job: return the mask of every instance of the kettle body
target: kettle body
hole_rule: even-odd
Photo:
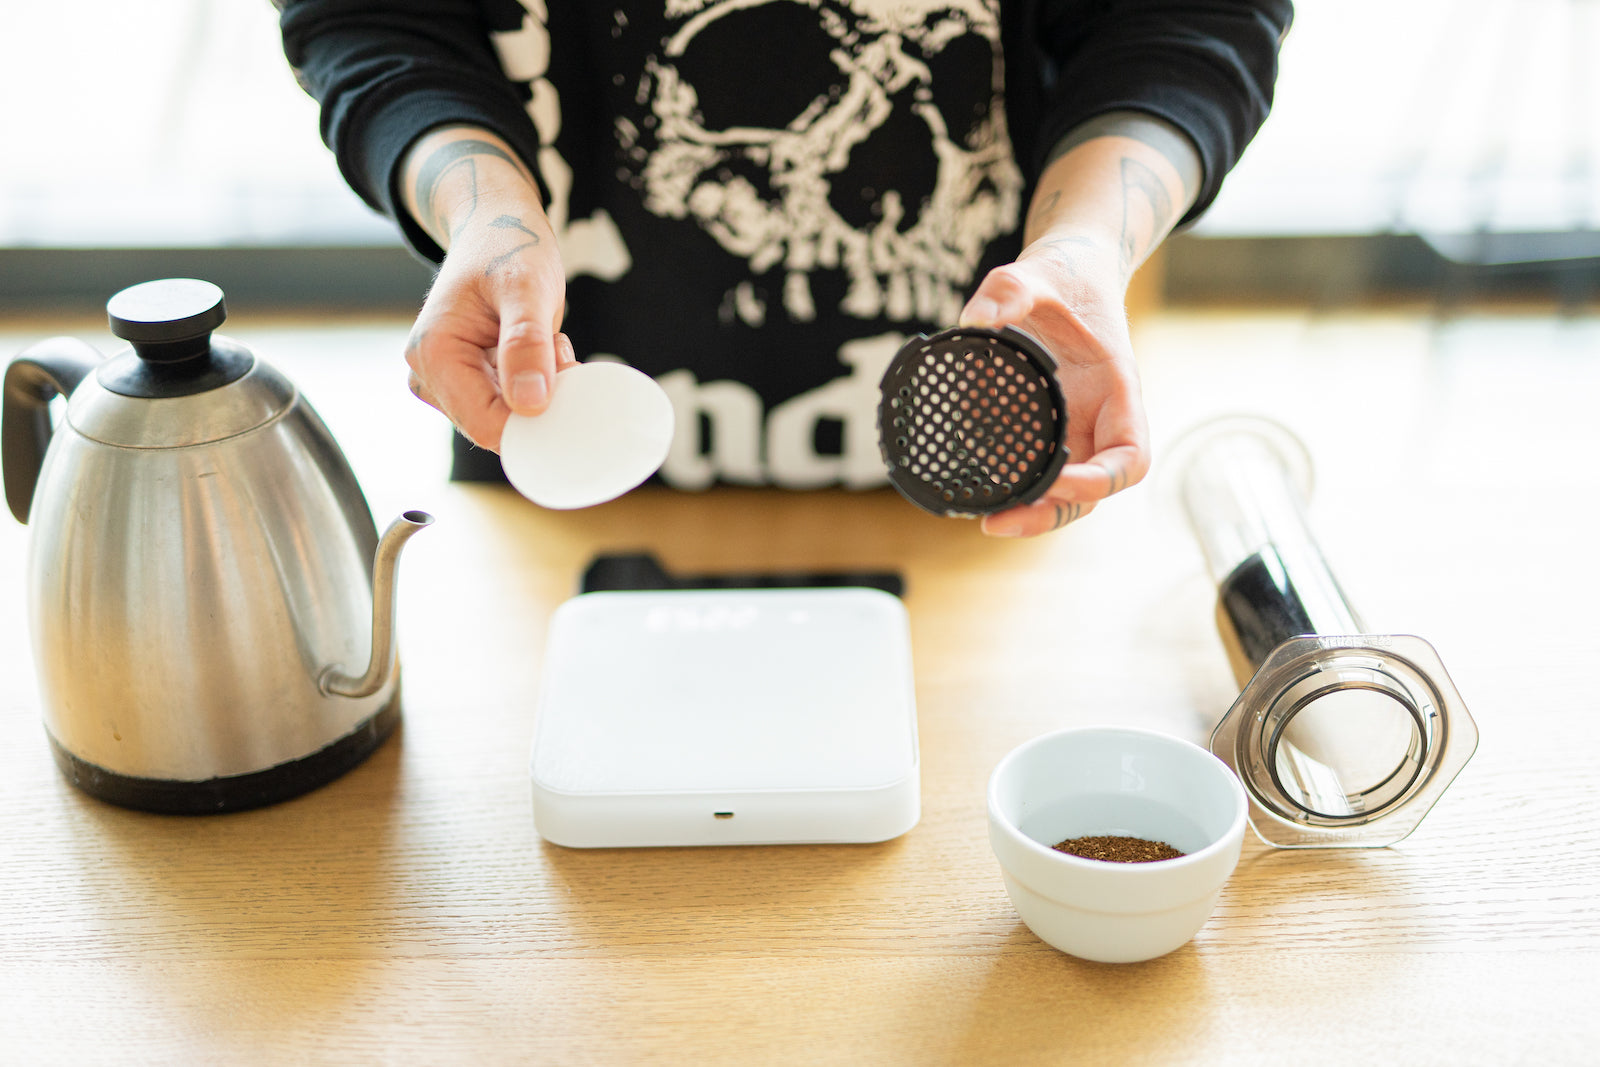
[[[51,427],[27,506],[29,619],[44,722],[58,765],[74,785],[124,806],[171,812],[233,811],[285,799],[328,781],[365,758],[391,732],[399,717],[399,683],[392,638],[393,576],[400,542],[433,520],[424,513],[406,513],[381,541],[355,476],[326,426],[287,378],[241,346],[207,331],[205,364],[178,374],[135,351],[90,366],[61,357],[61,346],[18,358],[69,396],[64,415]],[[7,388],[5,440],[8,499],[16,511],[26,464],[12,454],[40,393],[19,399]],[[168,306],[142,316],[145,322],[173,316]]]

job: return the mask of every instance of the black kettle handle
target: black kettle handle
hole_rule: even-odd
[[[100,362],[100,353],[90,344],[71,337],[55,337],[38,342],[14,358],[5,371],[0,408],[0,466],[3,470],[5,497],[11,513],[19,522],[26,523],[40,470],[53,432],[48,404],[55,395],[69,395]]]

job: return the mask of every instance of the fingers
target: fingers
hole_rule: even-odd
[[[1148,471],[1149,463],[1147,452],[1140,445],[1128,444],[1103,449],[1086,462],[1064,465],[1050,491],[1050,495],[1076,501],[1098,501],[1119,492],[1141,481]]]
[[[1057,530],[1090,513],[1095,507],[1094,501],[1065,501],[1047,497],[1031,504],[984,516],[980,527],[986,535],[998,537],[1031,537]]]
[[[1113,446],[1099,452],[1086,462],[1066,465],[1040,501],[983,517],[981,528],[986,535],[1001,537],[1033,536],[1058,529],[1089,514],[1098,502],[1142,480],[1149,468],[1148,450],[1141,443]]]
[[[1137,379],[1119,377],[1110,382],[1093,418],[1092,454],[1083,462],[1066,464],[1048,493],[1053,497],[1074,500],[1099,500],[1118,493],[1143,480],[1150,468],[1148,431]]]
[[[1118,434],[1126,443],[1113,444],[1100,450],[1085,462],[1066,464],[1041,500],[1028,505],[985,516],[981,528],[986,535],[1001,537],[1027,537],[1053,531],[1089,514],[1098,502],[1139,482],[1148,472],[1149,458],[1142,421],[1136,413],[1129,413],[1125,424],[1112,413],[1104,416],[1101,424],[1107,426],[1107,435]]]
[[[538,415],[547,407],[562,348],[555,327],[559,320],[559,310],[553,313],[517,305],[501,306],[497,361],[500,389],[510,410],[523,415]],[[571,344],[569,339],[564,348],[570,353]]]
[[[494,349],[485,350],[468,341],[419,328],[413,332],[406,354],[411,370],[409,385],[414,395],[446,415],[469,440],[480,447],[497,451],[504,424],[511,411],[502,398],[492,364]]]
[[[429,344],[428,331],[419,328],[408,343],[407,360],[411,365],[408,386],[413,395],[445,415],[477,446],[498,452],[504,424],[513,409],[504,400],[494,368],[499,361],[498,348],[481,349],[469,343],[458,342],[454,345],[435,339]],[[561,333],[554,338],[556,372],[578,364],[573,344],[568,334]]]
[[[998,327],[1023,320],[1031,313],[1034,305],[1034,298],[1031,288],[1021,272],[1012,265],[996,268],[988,273],[961,313],[958,324],[964,326]]]
[[[1027,537],[1053,531],[1089,514],[1098,502],[1140,481],[1147,473],[1149,464],[1147,452],[1140,445],[1121,445],[1105,449],[1086,462],[1066,465],[1041,500],[1028,505],[985,516],[980,527],[986,535],[1001,537]]]
[[[577,361],[573,344],[569,336],[564,333],[558,333],[555,339],[557,360],[556,365],[557,373],[571,366],[576,365]]]

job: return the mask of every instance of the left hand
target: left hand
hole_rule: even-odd
[[[1057,374],[1067,401],[1069,462],[1043,496],[1030,504],[983,517],[982,532],[995,536],[1032,536],[1055,530],[1089,513],[1103,499],[1142,480],[1150,466],[1148,431],[1124,304],[1126,279],[1116,250],[1089,238],[1046,235],[1029,246],[1016,261],[988,273],[962,312],[960,325],[994,327],[1013,325],[1037,337],[1058,361]]]

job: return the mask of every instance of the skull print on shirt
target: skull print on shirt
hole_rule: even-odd
[[[955,320],[979,259],[991,240],[1015,226],[1022,182],[1007,135],[1003,106],[997,13],[981,0],[916,4],[886,0],[824,4],[817,0],[720,0],[672,5],[675,29],[647,61],[637,92],[651,109],[643,121],[622,117],[615,123],[623,149],[642,148],[634,182],[652,213],[695,220],[757,277],[781,269],[783,311],[802,321],[817,313],[808,277],[816,270],[843,270],[850,282],[840,310],[860,318]],[[778,90],[756,94],[711,83],[729,50],[740,47],[796,63],[809,77],[777,72]],[[963,94],[946,112],[933,92],[936,67],[955,80],[978,80],[978,92]],[[908,163],[927,183],[910,189],[883,187],[883,178]],[[910,161],[882,158],[909,140],[920,149]]]
[[[619,357],[660,379],[674,398],[680,433],[663,474],[667,482],[691,488],[719,480],[796,486],[881,484],[875,433],[876,377],[906,335],[951,326],[974,285],[1017,229],[1023,185],[1006,124],[998,0],[668,0],[663,4],[592,4],[576,0],[522,0],[508,30],[491,35],[504,71],[526,90],[527,108],[544,144],[538,163],[568,278],[568,328],[582,354]]]

